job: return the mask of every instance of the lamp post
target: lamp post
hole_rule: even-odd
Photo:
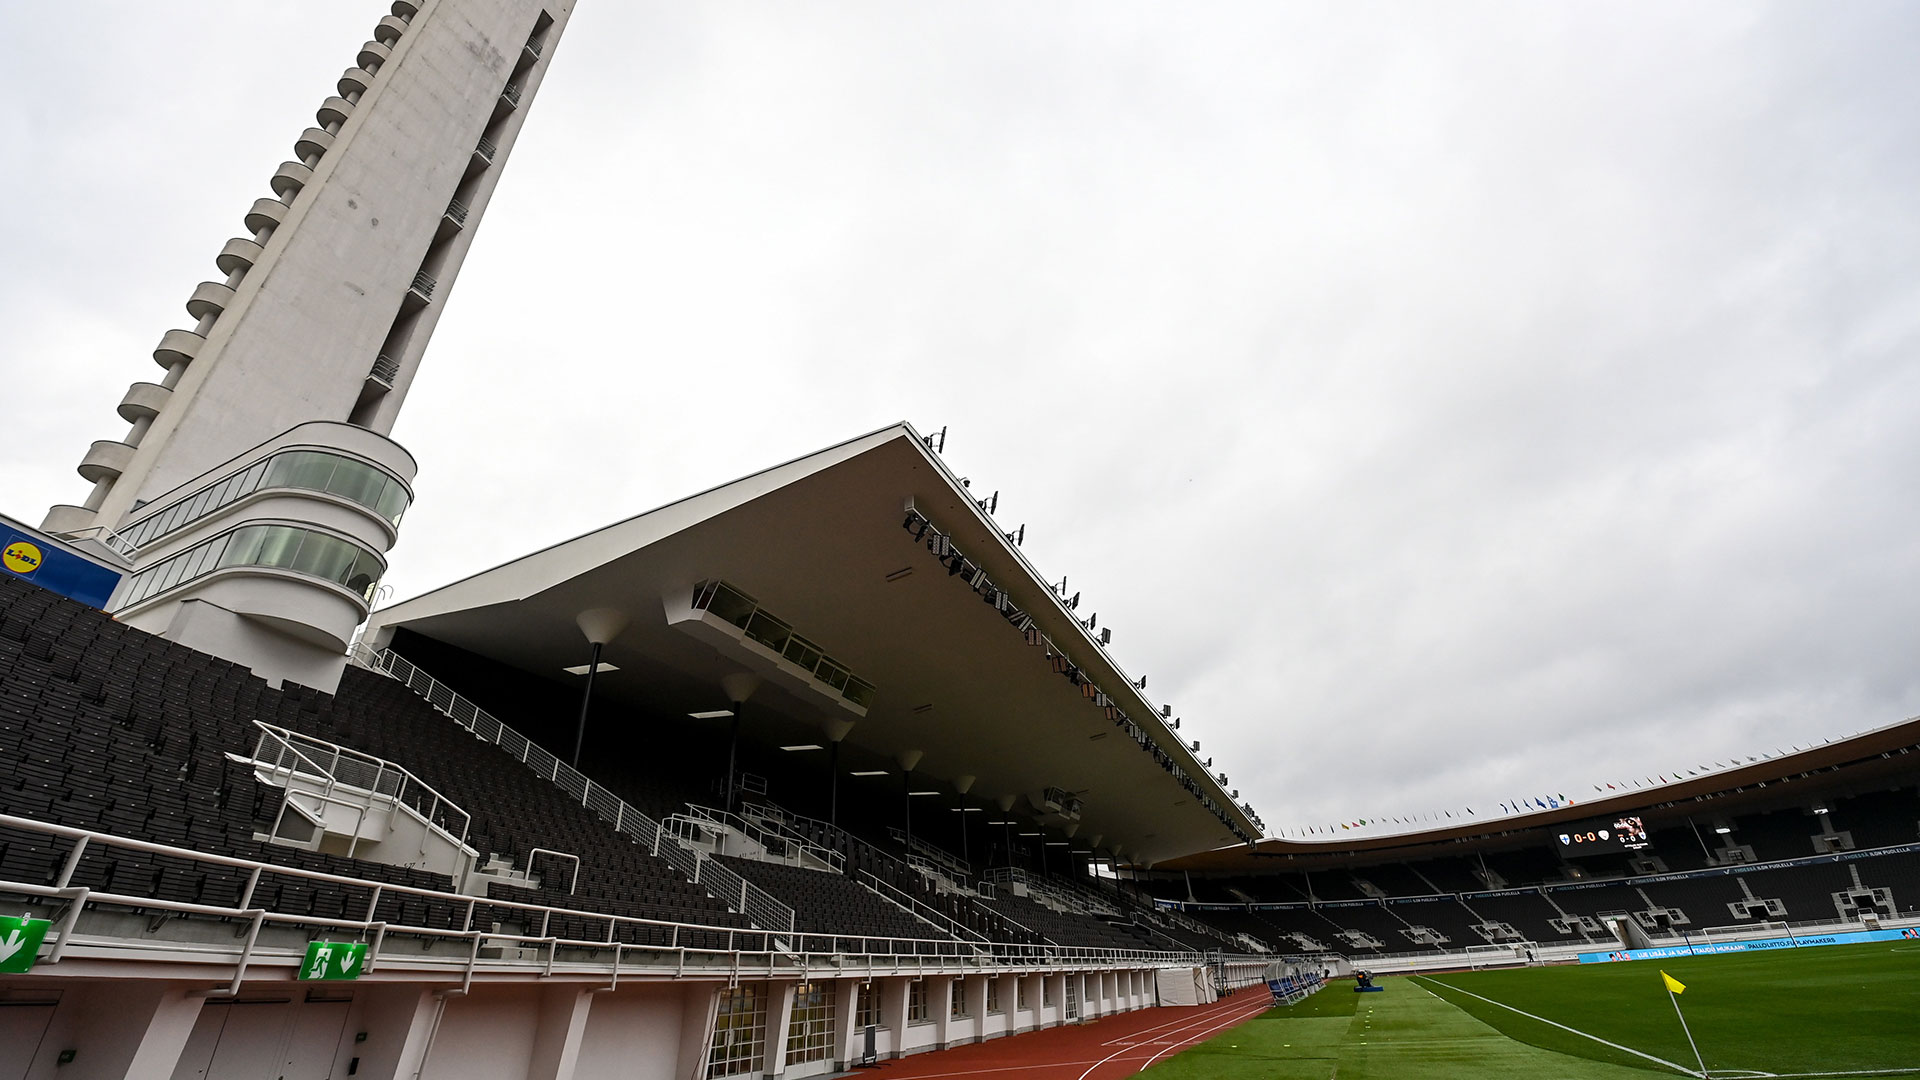
[[[976,777],[972,775],[961,775],[954,779],[955,790],[962,797],[959,809],[960,819],[959,823],[962,842],[963,861],[971,872],[971,864],[968,839],[968,820],[967,815],[969,811],[965,797],[976,781]]]
[[[824,729],[829,739],[829,824],[837,827],[837,812],[838,760],[840,745],[854,725],[854,721],[841,718],[833,718],[824,722]]]
[[[908,750],[900,754],[897,759],[903,770],[905,814],[904,812],[906,845],[910,854],[913,839],[912,826],[912,782],[911,778],[913,770],[923,758],[923,752],[919,750]]]
[[[607,608],[595,608],[578,613],[575,622],[591,645],[591,657],[588,665],[577,725],[575,742],[570,763],[577,769],[581,755],[594,682],[604,646],[619,635],[629,623],[628,615],[615,609]]]
[[[732,706],[732,717],[728,751],[726,787],[726,809],[728,813],[737,813],[737,750],[745,702],[757,688],[761,681],[759,677],[749,673],[737,672],[723,677],[721,681],[722,688]]]

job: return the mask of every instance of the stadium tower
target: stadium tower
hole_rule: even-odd
[[[570,0],[396,0],[306,128],[269,181],[275,197],[258,199],[244,214],[246,235],[226,241],[214,261],[224,277],[196,285],[185,305],[194,325],[166,331],[152,356],[165,373],[158,382],[134,382],[118,407],[127,434],[93,443],[77,469],[94,486],[82,505],[53,506],[42,527],[55,537],[95,542],[123,563],[127,574],[108,605],[123,622],[246,665],[276,684],[285,678],[329,691],[336,686],[353,630],[366,616],[411,495],[414,459],[388,436],[572,7]]]

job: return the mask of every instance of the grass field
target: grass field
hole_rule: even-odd
[[[1341,982],[1293,1007],[1275,1008],[1142,1074],[1156,1080],[1469,1080],[1523,1076],[1548,1080],[1645,1080],[1650,1075],[1697,1075],[1698,1068],[1657,973],[1663,968],[1688,986],[1680,1001],[1713,1078],[1920,1076],[1920,942],[1898,942],[1636,962],[1388,978],[1385,993],[1360,995]]]

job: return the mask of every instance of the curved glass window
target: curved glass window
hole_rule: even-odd
[[[354,458],[316,450],[291,450],[278,453],[213,483],[130,526],[121,536],[136,549],[262,488],[292,488],[330,493],[371,509],[397,528],[411,498],[406,488],[397,478],[374,466]]]
[[[349,588],[370,605],[384,566],[379,555],[355,543],[321,532],[290,525],[265,524],[245,526],[220,535],[133,575],[124,605],[131,605],[213,571],[230,567],[257,566],[282,568]]]

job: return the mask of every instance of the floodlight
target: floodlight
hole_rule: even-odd
[[[888,770],[857,770],[851,772],[850,775],[858,777],[866,777],[883,776],[888,775]]]
[[[732,709],[719,709],[691,712],[687,715],[691,718],[698,719],[713,719],[734,716]]]
[[[782,750],[791,752],[820,750],[824,748],[821,744],[797,744],[795,745],[787,745],[780,747]]]
[[[604,661],[598,663],[597,667],[585,664],[571,666],[561,669],[566,673],[574,675],[586,675],[591,666],[595,672],[607,672],[620,670],[617,665]]]

